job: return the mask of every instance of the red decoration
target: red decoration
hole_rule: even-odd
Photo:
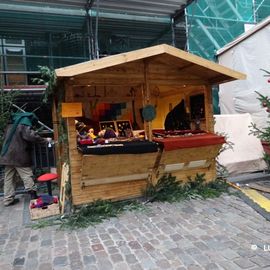
[[[37,180],[41,182],[51,181],[56,179],[58,178],[58,174],[54,173],[48,173],[44,174],[38,177]]]
[[[220,136],[215,134],[207,133],[209,134],[198,135],[187,137],[181,137],[161,138],[154,138],[153,141],[158,142],[164,145],[164,149],[167,151],[171,151],[173,150],[185,148],[200,147],[219,144],[222,144],[226,142],[223,136]]]

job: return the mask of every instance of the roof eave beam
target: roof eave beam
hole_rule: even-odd
[[[164,17],[148,16],[136,15],[119,13],[105,12],[100,12],[99,10],[99,15],[98,13],[99,18],[103,18],[121,20],[138,21],[145,22],[164,23],[169,24],[171,20],[170,17]],[[89,10],[91,16],[96,17],[97,15],[97,11],[95,10]]]
[[[21,12],[40,13],[60,15],[75,16],[85,16],[85,10],[83,9],[68,9],[54,8],[48,7],[42,6],[44,7],[26,5],[6,4],[0,4],[0,11],[4,11]]]
[[[51,14],[60,15],[85,17],[85,9],[65,9],[46,7],[42,7],[26,5],[4,4],[0,4],[0,11],[24,12],[36,13]],[[103,18],[134,21],[148,22],[161,23],[165,23],[169,24],[171,22],[171,18],[168,16],[147,16],[127,14],[107,12],[100,12],[100,10],[98,14],[99,18]],[[97,17],[97,11],[93,10],[89,10],[91,17]]]

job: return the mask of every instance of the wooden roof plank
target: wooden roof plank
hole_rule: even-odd
[[[133,66],[130,64],[139,61],[138,66],[144,60],[148,58],[150,65],[152,61],[154,65],[159,62],[166,66],[166,60],[165,63],[161,60],[162,58],[172,60],[167,62],[167,70],[170,71],[173,64],[174,68],[179,68],[179,73],[194,74],[209,82],[210,84],[215,83],[221,83],[239,79],[245,79],[246,75],[208,60],[202,58],[171,46],[164,44],[155,46],[116,55],[105,57],[97,60],[93,60],[78,64],[62,68],[56,69],[56,73],[57,77],[79,77],[94,72],[105,72],[108,74],[112,68],[117,66],[120,68],[118,72],[123,68],[127,67],[127,74],[129,68]]]

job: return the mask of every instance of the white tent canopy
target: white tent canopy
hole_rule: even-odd
[[[270,71],[270,52],[269,48],[270,44],[270,16],[266,20],[255,26],[232,42],[228,44],[217,52],[219,63],[230,68],[240,71],[247,74],[247,80],[236,81],[220,85],[219,98],[221,114],[250,113],[253,121],[255,123],[260,127],[265,127],[268,119],[266,111],[261,107],[256,91],[264,95],[269,95],[270,89],[270,84],[267,83],[267,78],[263,76],[267,74],[260,69],[264,69]]]
[[[220,164],[224,166],[227,170],[230,176],[233,176],[245,173],[264,170],[267,166],[263,159],[263,149],[260,140],[254,136],[250,134],[250,130],[249,126],[251,121],[251,116],[247,113],[243,114],[215,115],[215,132],[227,135],[226,136],[226,140],[232,144],[233,146],[221,152],[217,159]]]

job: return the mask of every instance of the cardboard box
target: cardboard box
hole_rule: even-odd
[[[32,203],[34,203],[37,201],[35,200],[31,200],[29,205],[29,209],[31,218],[31,220],[34,220],[47,217],[58,215],[60,215],[60,212],[59,203],[54,203],[47,206],[45,207],[48,207],[44,209],[42,208],[31,208]]]

